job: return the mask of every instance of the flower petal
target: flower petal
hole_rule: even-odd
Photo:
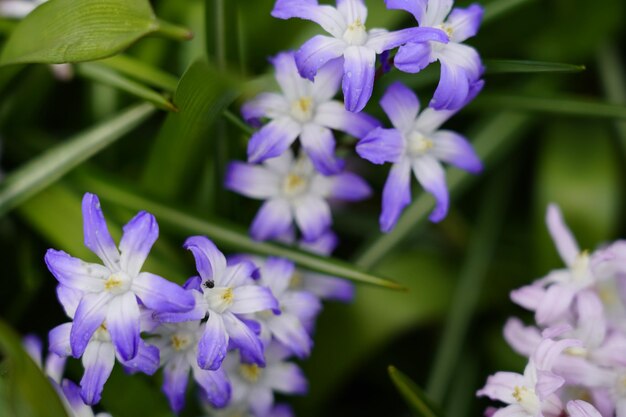
[[[70,335],[70,339],[72,350],[72,355],[76,358],[80,357],[83,353],[93,334],[103,323],[107,314],[108,303],[112,300],[108,293],[89,293],[82,298],[76,312],[72,326]]]
[[[185,393],[188,382],[190,365],[187,361],[185,356],[182,355],[176,356],[163,367],[163,382],[162,391],[164,392],[173,411],[177,413],[183,409],[185,402]]]
[[[397,222],[403,209],[410,203],[411,199],[410,181],[411,165],[408,159],[404,158],[392,166],[388,177],[384,186],[382,200],[382,211],[379,219],[380,227],[383,232],[387,232],[391,231]]]
[[[295,217],[295,221],[306,240],[315,240],[325,232],[330,226],[332,222],[330,208],[327,202],[322,198],[312,195],[307,195],[294,201]]]
[[[287,110],[290,103],[303,97],[309,96],[311,93],[312,85],[310,81],[302,78],[299,74],[295,61],[294,52],[283,52],[270,59],[275,69],[275,77],[286,99]]]
[[[191,310],[183,312],[154,312],[152,313],[155,320],[164,323],[177,323],[181,322],[203,320],[208,312],[208,305],[201,291],[197,290],[188,290],[195,299],[194,306]]]
[[[346,110],[343,103],[336,101],[329,101],[319,105],[316,110],[313,122],[331,129],[342,131],[361,139],[374,129],[380,126],[380,122],[371,116],[362,112],[356,113]]]
[[[340,87],[343,74],[343,59],[334,59],[329,61],[319,69],[315,77],[311,90],[311,95],[317,103],[324,103],[332,99],[337,93]]]
[[[428,0],[385,0],[385,4],[387,9],[394,10],[404,10],[410,13],[415,17],[416,21],[420,22],[423,16],[425,15],[428,4]]]
[[[535,318],[538,324],[543,326],[553,324],[565,316],[574,298],[576,291],[570,287],[565,285],[551,285],[545,292],[536,310]]]
[[[222,315],[210,311],[205,328],[198,345],[198,352],[197,363],[200,368],[208,370],[215,370],[219,369],[226,355],[229,339]]]
[[[118,250],[108,230],[104,216],[102,212],[99,200],[96,195],[87,192],[82,199],[82,209],[84,228],[84,236],[85,246],[98,256],[109,269],[113,271],[119,270],[119,263],[120,259]]]
[[[396,129],[385,129],[378,127],[372,131],[357,143],[356,150],[359,156],[375,164],[382,164],[388,162],[399,163],[405,148],[405,142],[401,133]]]
[[[431,63],[435,61],[430,43],[425,42],[423,43],[412,43],[412,42],[404,45],[399,48],[397,53],[394,58],[394,66],[400,70],[400,71],[413,74],[421,71]]]
[[[148,345],[142,340],[140,339],[137,353],[135,357],[128,361],[121,361],[126,370],[132,372],[136,372],[138,371],[148,375],[153,375],[158,370],[160,362],[160,353],[158,348],[152,345]]]
[[[234,263],[229,265],[221,282],[221,286],[232,287],[236,287],[244,285],[249,285],[253,283],[258,272],[258,267],[252,261],[245,259],[239,259]]]
[[[281,307],[284,312],[295,315],[300,321],[305,322],[315,319],[322,309],[322,305],[318,297],[307,291],[290,291],[281,298]]]
[[[317,72],[327,63],[341,57],[346,49],[347,45],[345,41],[322,35],[316,35],[302,45],[295,55],[295,60],[300,76],[314,82]]]
[[[488,377],[486,385],[482,389],[477,392],[477,396],[486,396],[492,400],[499,401],[509,404],[516,403],[516,401],[513,395],[516,387],[524,387],[526,383],[524,376],[517,373],[509,372],[497,372],[497,373]]]
[[[354,299],[355,291],[354,285],[350,282],[344,279],[313,273],[307,273],[303,280],[303,288],[307,291],[324,300],[329,300],[342,302],[346,303],[350,302]]]
[[[557,204],[552,203],[548,207],[546,215],[546,223],[551,236],[556,246],[560,256],[567,266],[571,268],[580,252],[579,247],[572,233],[567,226],[565,222],[561,211]]]
[[[83,296],[83,292],[63,285],[59,284],[56,290],[58,299],[68,317],[73,318],[77,309],[81,299]]]
[[[255,386],[251,391],[248,396],[249,406],[253,416],[268,416],[272,408],[274,401],[274,397],[273,393],[271,389],[264,386]]]
[[[270,93],[266,92],[260,94],[253,99],[244,103],[241,109],[242,116],[246,122],[256,127],[260,127],[261,122],[261,118],[266,117],[272,119],[278,118],[288,113],[289,109],[289,104],[286,99],[282,95],[275,93]]]
[[[292,352],[299,358],[305,358],[309,356],[313,345],[313,341],[307,332],[302,323],[295,315],[283,313],[266,321],[266,324],[275,339],[282,344]]]
[[[281,19],[297,18],[309,20],[314,22],[321,26],[324,30],[336,37],[341,37],[346,29],[347,25],[343,16],[336,8],[326,5],[319,5],[315,2],[304,0],[277,0],[271,14],[274,17]]]
[[[420,105],[418,98],[413,91],[400,82],[396,82],[388,87],[380,102],[381,106],[391,121],[395,128],[402,132],[407,132],[411,130],[417,117],[419,111]]]
[[[346,109],[352,112],[360,112],[368,102],[372,93],[374,83],[376,54],[373,49],[367,47],[351,46],[344,50],[344,75],[342,85]]]
[[[484,8],[477,4],[473,4],[466,8],[455,8],[450,14],[446,22],[452,29],[451,41],[460,43],[471,37],[476,35],[480,26],[484,12]]]
[[[367,8],[362,0],[337,0],[337,10],[343,15],[346,22],[351,23],[357,21],[357,20],[364,24],[366,21],[368,12]]]
[[[537,328],[533,326],[525,326],[518,318],[509,318],[504,327],[504,337],[508,344],[518,353],[527,357],[530,357],[542,340],[541,334]]]
[[[434,26],[439,25],[443,23],[450,12],[454,4],[454,0],[428,0],[428,6],[426,9],[426,14],[424,17],[423,21],[418,21],[421,26]]]
[[[48,339],[48,347],[49,351],[59,356],[66,357],[72,355],[72,351],[70,341],[70,334],[72,326],[72,323],[65,323],[55,327],[49,332]]]
[[[243,359],[245,358],[248,362],[252,362],[261,366],[265,366],[264,350],[262,342],[252,329],[232,313],[227,313],[223,315],[224,323],[232,344],[236,348],[240,350]]]
[[[124,226],[119,248],[121,253],[120,258],[122,270],[126,272],[131,277],[135,277],[140,271],[154,243],[157,239],[159,234],[159,229],[156,220],[152,214],[143,211],[139,213]]]
[[[192,236],[187,239],[183,246],[186,249],[191,251],[196,262],[196,268],[203,280],[208,280],[218,278],[222,275],[227,265],[226,259],[222,253],[211,240],[204,236]]]
[[[573,400],[568,402],[566,406],[568,413],[570,417],[603,417],[596,408],[587,402],[580,400]]]
[[[269,257],[262,266],[261,273],[261,284],[269,288],[276,298],[280,298],[289,287],[293,275],[295,271],[295,266],[293,262],[283,258],[273,257]]]
[[[478,156],[471,145],[466,138],[453,131],[443,130],[438,130],[432,137],[434,145],[432,152],[435,157],[456,167],[472,173],[478,173],[482,171],[483,166]]]
[[[449,197],[445,177],[445,173],[440,163],[435,158],[425,155],[413,161],[412,165],[413,171],[417,179],[425,190],[434,196],[436,203],[435,207],[429,218],[433,222],[439,222],[446,216],[449,204]]]
[[[246,314],[258,312],[265,310],[275,310],[279,308],[278,302],[269,288],[260,286],[250,285],[246,285],[235,288],[233,291],[234,298],[232,304],[229,309],[232,313],[239,314]]]
[[[81,396],[86,404],[91,405],[98,403],[101,398],[101,394],[105,383],[109,378],[115,362],[115,356],[114,349],[112,344],[93,341],[87,347],[83,356],[82,361],[85,371],[80,383],[81,389]]]
[[[428,107],[422,111],[418,117],[415,123],[415,129],[424,134],[430,134],[435,132],[444,123],[458,111],[446,110],[437,110],[431,107]]]
[[[135,295],[131,291],[124,294],[114,297],[109,304],[106,319],[106,325],[117,351],[122,360],[127,361],[133,359],[137,354],[140,338],[140,312]]]
[[[440,60],[443,64],[458,68],[464,71],[469,83],[470,84],[480,78],[484,72],[484,68],[479,54],[475,49],[467,45],[455,43],[449,43],[443,47],[440,51],[435,54],[435,57]],[[472,99],[467,99],[466,103],[470,101]]]
[[[273,390],[284,394],[297,395],[303,395],[307,393],[308,389],[308,383],[304,374],[300,368],[295,363],[281,363],[267,368],[267,378],[268,384]]]
[[[330,129],[313,123],[309,123],[303,126],[302,132],[300,138],[300,143],[307,154],[318,171],[325,175],[331,175],[339,173],[343,169],[344,165],[343,161],[339,159],[335,156],[335,139]]]
[[[104,280],[111,274],[110,270],[102,265],[87,263],[77,258],[72,257],[68,254],[62,251],[58,251],[50,248],[46,253],[45,257],[45,261],[48,268],[61,285],[84,292],[98,292],[104,290]]]
[[[405,44],[410,42],[413,43],[418,43],[430,41],[436,41],[444,44],[448,42],[448,36],[442,30],[432,27],[416,27],[389,32],[385,30],[377,29],[371,29],[365,46],[372,49],[378,54]]]
[[[215,408],[221,408],[226,406],[230,400],[231,396],[231,386],[226,373],[222,368],[214,371],[204,370],[196,366],[192,366],[193,375],[195,380],[202,388],[206,396],[206,400]]]
[[[280,178],[278,174],[261,165],[253,165],[240,162],[231,162],[227,168],[224,186],[228,189],[251,198],[260,199],[265,199],[273,197],[280,193]]]
[[[348,172],[344,172],[332,177],[332,188],[330,197],[338,200],[354,202],[363,200],[371,196],[372,190],[365,180],[356,174]]]
[[[142,272],[133,280],[132,289],[146,307],[152,310],[163,312],[183,312],[188,311],[194,308],[195,302],[192,294],[181,287],[159,276],[146,272]]]
[[[253,221],[250,230],[250,234],[254,240],[265,240],[275,238],[287,232],[291,226],[293,217],[289,203],[284,199],[280,198],[277,198],[266,201],[261,207]]]
[[[248,144],[248,162],[255,163],[261,162],[267,159],[279,156],[287,150],[301,132],[301,128],[299,124],[289,117],[282,117],[272,121],[253,134]]]

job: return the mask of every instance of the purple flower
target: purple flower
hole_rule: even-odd
[[[300,77],[294,59],[294,54],[289,52],[279,54],[271,60],[276,70],[275,77],[283,93],[264,93],[242,106],[242,113],[247,122],[258,125],[262,117],[270,118],[270,122],[251,137],[248,147],[248,160],[254,164],[284,153],[299,136],[302,147],[311,159],[317,170],[326,175],[340,173],[344,163],[335,157],[335,140],[331,129],[339,130],[360,138],[379,124],[375,119],[363,113],[351,113],[346,110],[341,102],[331,99],[336,95],[342,75],[342,60],[332,60],[322,67],[313,82]]]
[[[51,249],[46,253],[45,260],[49,269],[62,286],[78,292],[80,298],[69,336],[72,355],[77,358],[83,355],[95,332],[99,333],[98,340],[110,337],[113,343],[101,352],[100,348],[93,347],[84,361],[91,365],[98,355],[106,355],[111,367],[114,359],[113,348],[123,361],[129,361],[137,355],[140,349],[140,317],[139,300],[148,309],[165,312],[180,312],[190,310],[194,305],[194,298],[179,286],[151,273],[139,272],[153,244],[158,236],[158,226],[153,216],[145,212],[138,213],[126,226],[118,250],[108,230],[97,196],[88,193],[84,195],[82,207],[84,223],[85,245],[101,259],[104,265],[89,263],[73,257],[64,252]],[[97,329],[106,329],[105,333]]]
[[[387,7],[391,9],[402,9],[412,14],[418,22],[421,28],[435,28],[442,29],[446,34],[448,43],[417,40],[413,40],[400,47],[394,59],[394,64],[399,70],[410,73],[417,73],[433,62],[437,61],[441,62],[441,78],[432,100],[430,106],[436,109],[458,110],[470,101],[475,95],[475,90],[481,90],[483,82],[480,78],[484,71],[480,56],[474,48],[463,44],[464,41],[477,33],[482,19],[483,8],[477,4],[473,4],[466,9],[456,8],[450,13],[454,2],[450,0],[385,0]]]
[[[224,364],[232,385],[232,404],[238,407],[250,410],[255,417],[274,416],[270,413],[274,406],[274,393],[293,395],[304,395],[308,390],[308,384],[302,371],[296,364],[285,361],[289,355],[287,350],[280,345],[272,344],[266,350],[267,359],[265,369],[255,364],[240,363],[239,357],[233,353],[229,354]]]
[[[448,212],[449,199],[442,162],[446,162],[472,173],[476,173],[482,171],[482,165],[478,157],[467,140],[457,133],[447,130],[439,130],[440,125],[453,115],[453,111],[428,108],[418,115],[420,106],[417,96],[399,81],[390,86],[381,100],[380,104],[392,123],[393,129],[377,128],[359,142],[356,149],[360,156],[376,164],[388,162],[394,163],[383,190],[382,212],[380,218],[380,229],[388,233],[395,225],[402,211],[411,201],[410,182],[411,170],[424,189],[435,197],[436,205],[429,219],[434,222],[442,220]]]
[[[186,286],[196,299],[196,307],[188,313],[159,314],[155,317],[162,322],[178,322],[203,319],[208,315],[204,331],[198,342],[197,363],[200,368],[208,370],[216,370],[220,368],[229,347],[237,348],[250,360],[262,366],[264,365],[263,344],[249,323],[240,316],[266,310],[275,310],[279,308],[277,301],[269,289],[258,285],[253,277],[256,273],[257,267],[249,261],[244,261],[231,265],[227,265],[226,258],[209,239],[203,236],[195,236],[187,239],[183,246],[193,253],[200,277],[191,278]]]
[[[198,321],[177,323],[163,323],[150,332],[156,336],[154,342],[161,352],[161,363],[163,367],[163,392],[167,395],[171,409],[178,413],[183,409],[185,401],[185,394],[190,370],[194,379],[200,386],[204,393],[203,399],[216,408],[222,408],[229,402],[231,393],[230,383],[223,369],[213,370],[205,370],[200,368],[197,363],[198,351],[198,343],[203,333],[202,323]]]
[[[363,179],[353,173],[345,172],[330,176],[324,176],[317,172],[310,160],[304,153],[298,159],[294,159],[292,152],[288,150],[279,157],[266,160],[262,165],[256,165],[234,162],[229,165],[225,183],[226,188],[252,198],[266,200],[256,216],[251,226],[250,233],[253,238],[259,240],[278,238],[290,231],[294,220],[306,240],[316,240],[331,227],[331,211],[326,199],[334,199],[348,201],[359,201],[371,195],[371,189]]]
[[[66,379],[62,381],[61,388],[65,401],[66,408],[70,412],[70,416],[81,417],[111,417],[110,413],[101,412],[94,415],[94,413],[90,406],[86,405],[83,401],[80,388],[74,383]]]
[[[447,42],[447,35],[439,29],[431,28],[414,28],[391,32],[381,29],[366,30],[367,9],[362,0],[337,0],[337,7],[318,4],[317,0],[277,0],[271,15],[280,19],[298,18],[310,20],[318,24],[332,36],[317,35],[305,43],[295,55],[296,63],[301,76],[313,81],[318,71],[324,64],[334,59],[343,57],[343,77],[342,86],[346,109],[353,112],[361,111],[370,99],[374,84],[376,55],[404,44],[409,41],[419,42],[432,41]]]

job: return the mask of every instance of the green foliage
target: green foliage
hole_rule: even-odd
[[[436,408],[428,398],[421,388],[404,374],[393,366],[389,366],[388,370],[389,376],[401,395],[417,417],[441,417],[442,414],[436,410]]]

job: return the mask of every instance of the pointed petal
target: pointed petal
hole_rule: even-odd
[[[124,226],[123,231],[124,232],[119,246],[121,254],[121,269],[126,272],[129,276],[134,277],[139,273],[154,243],[158,237],[159,231],[157,222],[152,214],[143,211],[139,213]]]
[[[293,218],[290,205],[285,199],[279,198],[266,201],[261,207],[253,221],[250,230],[250,234],[254,240],[265,240],[275,238],[283,234],[288,231],[292,223]]]
[[[512,291],[511,290],[510,296],[513,302],[531,311],[536,311],[540,304],[545,294],[545,290],[541,285],[531,284]]]
[[[319,254],[324,255],[330,255],[334,251],[337,246],[339,241],[338,237],[335,233],[331,231],[327,231],[321,236],[317,239],[313,241],[300,241],[299,244],[300,248]]]
[[[269,412],[271,411],[274,401],[274,397],[273,393],[271,389],[263,386],[258,386],[253,388],[249,395],[249,402],[250,408],[254,416],[269,416]]]
[[[347,303],[351,302],[354,298],[355,294],[355,288],[352,283],[344,279],[313,273],[308,273],[303,279],[304,281],[303,288],[321,299],[336,301]]]
[[[295,266],[293,262],[284,258],[272,257],[268,257],[261,270],[261,284],[269,288],[276,298],[277,296],[279,299],[288,288],[295,271]]]
[[[48,347],[49,351],[59,356],[66,357],[71,356],[72,352],[70,341],[70,335],[72,323],[64,323],[54,328],[49,332],[48,339]]]
[[[77,309],[81,299],[83,296],[83,292],[63,285],[59,284],[56,290],[58,299],[68,317],[73,318]]]
[[[278,174],[261,165],[253,165],[240,162],[231,162],[228,166],[225,178],[225,187],[230,190],[251,198],[260,199],[265,199],[273,197],[280,193],[280,178]]]
[[[86,404],[91,405],[98,403],[101,398],[101,394],[105,383],[109,378],[115,362],[115,355],[113,345],[109,343],[104,343],[95,341],[88,344],[83,356],[82,361],[85,371],[80,383],[81,389],[81,395]]]
[[[97,196],[88,192],[83,196],[82,207],[84,229],[84,234],[85,246],[98,256],[109,269],[113,271],[119,270],[119,253],[115,244],[108,230],[104,216],[102,212],[99,200]]]
[[[226,259],[222,253],[211,240],[204,236],[192,236],[187,239],[183,246],[186,249],[191,251],[195,259],[196,264],[196,268],[203,280],[207,280],[219,278],[223,273],[227,265]]]
[[[311,94],[317,103],[324,103],[332,99],[336,95],[339,90],[343,74],[343,59],[333,59],[321,67],[319,69],[314,79],[311,90]]]
[[[58,384],[60,384],[63,378],[64,373],[68,355],[61,356],[54,353],[50,352],[47,356],[45,360],[44,367],[44,373],[55,382]],[[67,342],[68,347],[69,345],[69,333],[68,331]]]
[[[603,417],[596,408],[587,402],[580,400],[575,400],[567,402],[567,410],[570,417]]]
[[[366,43],[366,47],[373,49],[376,54],[401,46],[409,42],[416,43],[432,41],[439,42],[444,44],[448,42],[448,37],[442,30],[431,27],[416,27],[389,32],[385,30],[375,29],[371,30]]]
[[[264,351],[263,344],[253,330],[249,327],[232,313],[227,313],[223,315],[224,324],[234,347],[238,348],[247,359],[261,366],[265,366]]]
[[[431,107],[428,107],[422,111],[418,117],[415,123],[415,129],[416,129],[424,134],[430,134],[435,132],[444,123],[451,117],[456,113],[456,111],[446,110],[437,110]]]
[[[305,358],[309,356],[312,348],[313,342],[302,323],[295,315],[283,313],[266,321],[267,326],[275,339],[282,344],[292,352],[299,358]]]
[[[380,102],[381,106],[391,121],[395,128],[402,132],[406,132],[411,130],[419,112],[420,104],[417,96],[413,91],[400,82],[396,82],[388,87]]]
[[[435,158],[425,155],[413,161],[412,166],[415,176],[425,190],[434,196],[436,203],[435,207],[429,218],[433,222],[439,222],[446,216],[449,204],[449,197],[445,177],[445,173],[440,163]]]
[[[256,127],[261,126],[261,119],[265,117],[272,119],[278,118],[288,113],[289,111],[289,104],[284,96],[276,93],[261,93],[253,99],[246,102],[241,108],[241,112],[242,116],[246,122]]]
[[[497,373],[488,377],[486,385],[482,389],[477,392],[477,396],[486,396],[492,400],[499,401],[509,404],[517,402],[513,396],[516,387],[524,387],[526,383],[524,376],[517,373],[509,372],[497,372]]]
[[[294,200],[295,216],[295,221],[306,240],[315,240],[325,232],[330,226],[332,222],[330,209],[327,202],[322,198],[312,195],[307,195],[295,201]]]
[[[456,43],[449,43],[436,53],[436,58],[446,65],[459,68],[464,71],[469,83],[470,84],[480,78],[484,72],[484,67],[479,54],[475,49],[467,45]],[[470,102],[469,98],[466,102]]]
[[[248,162],[255,163],[261,162],[267,159],[279,156],[287,150],[301,132],[301,128],[299,124],[289,117],[282,117],[272,121],[253,134],[248,144]]]
[[[104,290],[104,281],[111,273],[108,268],[101,265],[87,263],[64,252],[50,249],[46,252],[45,261],[48,268],[61,285],[84,292],[98,292]]]
[[[446,22],[452,29],[452,33],[451,40],[454,42],[462,42],[471,37],[476,35],[480,26],[484,12],[484,8],[477,4],[473,4],[466,8],[455,8],[450,14]]]
[[[181,355],[175,357],[164,366],[163,371],[163,382],[162,391],[164,392],[173,411],[177,413],[183,409],[185,402],[185,393],[188,382],[190,366],[186,359],[186,357]]]
[[[393,165],[391,169],[383,190],[382,205],[382,210],[379,221],[381,230],[385,232],[391,231],[397,222],[403,209],[411,202],[410,177],[411,168],[409,159],[403,158],[397,163]]]
[[[346,49],[347,45],[345,41],[322,35],[316,35],[302,45],[295,55],[295,61],[299,72],[301,76],[309,80],[314,81],[317,73],[326,63],[341,57]]]
[[[428,6],[426,10],[426,16],[424,16],[424,20],[418,22],[422,26],[435,26],[443,23],[450,12],[454,4],[454,0],[428,0]]]
[[[131,291],[124,294],[114,297],[109,304],[106,319],[106,325],[116,349],[122,360],[128,361],[134,358],[137,354],[140,338],[140,312],[135,295]]]
[[[137,353],[135,357],[128,361],[122,361],[122,365],[126,368],[127,371],[134,372],[141,372],[148,375],[153,375],[158,370],[160,362],[160,353],[158,348],[152,345],[148,345],[142,340],[140,340]]]
[[[98,327],[102,325],[106,317],[108,305],[111,299],[109,293],[91,293],[85,295],[81,300],[76,312],[70,335],[70,339],[72,350],[72,355],[76,358],[80,357],[84,352],[91,337]]]
[[[246,285],[235,288],[233,291],[233,303],[228,310],[236,314],[246,314],[258,312],[265,310],[274,310],[279,308],[278,302],[269,288],[260,286],[249,285]]]
[[[293,101],[311,94],[312,85],[310,81],[302,78],[299,73],[296,64],[293,52],[283,52],[270,59],[275,68],[275,77],[286,99],[285,103],[288,107]]]
[[[557,320],[563,318],[570,306],[575,296],[575,290],[568,286],[564,285],[552,285],[547,289],[538,306],[535,315],[537,323],[543,326],[552,324]]]
[[[346,29],[347,26],[344,18],[338,10],[333,7],[326,5],[318,5],[317,2],[312,2],[305,0],[277,0],[271,14],[274,17],[281,19],[297,18],[309,20],[314,22],[321,26],[324,30],[336,37],[341,37]]]
[[[507,342],[516,352],[525,356],[530,357],[542,340],[541,334],[537,328],[533,326],[525,326],[518,318],[509,318],[504,327],[504,337]]]
[[[344,165],[343,161],[339,159],[335,156],[335,139],[330,129],[316,124],[308,123],[303,127],[300,139],[301,145],[318,171],[325,175],[331,175],[339,173],[343,169]]]
[[[345,201],[355,202],[363,200],[371,196],[372,190],[365,180],[356,174],[348,172],[344,172],[337,175],[332,178],[332,188],[330,198]]]
[[[342,85],[346,109],[353,112],[360,112],[368,102],[371,96],[374,84],[376,53],[371,49],[366,47],[350,46],[344,51],[344,75]]]
[[[201,291],[195,290],[187,290],[190,291],[195,301],[194,304],[194,308],[188,311],[180,313],[158,312],[154,312],[152,313],[155,320],[162,323],[178,323],[182,322],[203,320],[206,316],[208,309],[208,305]]]
[[[329,101],[319,105],[316,110],[313,122],[331,129],[342,131],[358,138],[364,137],[374,129],[380,126],[380,122],[371,116],[362,112],[356,113],[346,110],[344,104],[337,101]]]
[[[303,395],[307,393],[308,389],[308,383],[304,374],[300,368],[295,363],[281,363],[267,368],[267,378],[268,384],[273,390],[284,394],[297,395]]]
[[[294,162],[294,156],[292,150],[289,149],[278,157],[268,159],[263,162],[263,166],[267,167],[269,169],[273,172],[281,175],[278,176],[283,176],[289,173],[291,169]]]
[[[412,42],[404,45],[399,48],[397,53],[394,58],[394,66],[400,70],[400,71],[413,74],[421,71],[431,63],[435,61],[431,45],[427,42],[421,43],[412,43]]]
[[[133,292],[137,295],[145,306],[152,310],[163,312],[185,312],[194,308],[195,302],[192,293],[173,283],[159,276],[145,272],[141,272],[133,281],[132,288]]]
[[[564,220],[560,208],[555,204],[549,204],[546,216],[546,223],[553,240],[562,259],[568,267],[573,265],[577,257],[580,253],[579,247],[572,233],[567,226]]]
[[[255,282],[256,276],[258,272],[258,268],[256,264],[246,259],[241,259],[234,263],[228,266],[221,284],[222,286],[233,287],[238,287],[244,285],[249,285]]]
[[[452,131],[444,130],[439,130],[432,137],[434,145],[432,152],[435,157],[456,167],[472,173],[478,173],[482,171],[483,166],[478,156],[471,145],[466,138]]]
[[[362,23],[366,22],[368,12],[363,0],[337,0],[337,9],[343,16],[346,22],[350,23],[354,22],[358,20]]]
[[[534,353],[531,359],[536,365],[536,369],[542,371],[550,371],[558,357],[562,354],[565,349],[582,346],[582,344],[579,340],[571,339],[564,339],[556,341],[549,339],[544,339],[540,344]]]
[[[541,401],[545,400],[549,396],[555,393],[559,388],[563,386],[565,382],[564,378],[551,372],[545,371],[537,371],[537,382],[535,388],[537,395]]]
[[[226,406],[230,400],[231,396],[231,386],[226,373],[223,368],[214,371],[204,370],[194,365],[192,368],[194,379],[202,388],[205,394],[207,402],[216,408],[221,408]]]
[[[210,311],[203,335],[199,341],[197,363],[200,368],[208,370],[215,370],[219,369],[226,355],[229,338],[222,315]]]
[[[387,9],[394,10],[403,10],[408,12],[412,14],[416,20],[416,21],[420,22],[423,16],[425,15],[428,2],[427,0],[385,0],[385,4]]]
[[[359,156],[375,164],[382,164],[388,162],[399,163],[404,152],[405,146],[405,142],[400,132],[396,129],[385,129],[378,127],[372,131],[357,143],[356,150]]]
[[[318,297],[307,291],[290,291],[281,298],[281,307],[285,313],[293,314],[303,323],[307,321],[314,320],[321,311],[322,309],[322,305]]]

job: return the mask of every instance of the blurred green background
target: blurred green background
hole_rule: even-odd
[[[625,235],[624,202],[626,187],[626,125],[593,106],[604,103],[626,104],[626,34],[622,21],[626,13],[624,0],[585,1],[581,0],[485,0],[490,15],[477,37],[470,41],[487,61],[494,58],[585,64],[584,73],[487,73],[484,94],[445,126],[468,136],[486,158],[486,171],[476,178],[448,171],[454,200],[448,219],[437,225],[423,221],[425,208],[432,202],[417,188],[414,193],[420,202],[386,242],[377,231],[380,195],[388,167],[373,167],[355,157],[351,139],[340,138],[340,151],[377,191],[366,203],[336,208],[334,225],[342,240],[336,255],[406,285],[406,293],[359,285],[354,305],[327,304],[318,323],[313,356],[302,364],[310,380],[310,395],[292,401],[299,416],[402,416],[410,413],[386,374],[391,363],[429,391],[449,417],[479,416],[488,402],[473,397],[489,373],[499,370],[521,370],[524,363],[505,345],[500,331],[508,315],[529,316],[510,302],[508,292],[561,265],[543,223],[547,203],[559,203],[582,248],[591,249]],[[225,161],[244,158],[248,134],[221,116],[193,116],[183,112],[176,119],[159,110],[122,138],[57,181],[26,199],[0,218],[0,316],[21,334],[34,333],[45,338],[49,329],[66,320],[54,294],[55,282],[42,261],[46,248],[54,247],[88,259],[93,258],[82,245],[81,195],[88,190],[100,194],[109,223],[116,234],[134,212],[119,201],[126,193],[172,204],[199,217],[225,219],[246,228],[259,205],[220,188]],[[186,43],[151,36],[139,41],[125,53],[179,78],[198,57],[209,56],[193,78],[197,88],[216,95],[237,115],[240,104],[260,90],[274,88],[267,57],[286,49],[294,49],[318,30],[315,25],[298,20],[282,21],[270,17],[273,0],[155,0],[153,6],[158,17],[191,28],[196,36]],[[70,82],[58,82],[46,65],[0,67],[0,135],[2,139],[1,167],[5,177],[43,152],[138,101],[136,97],[97,81],[81,70]],[[158,378],[126,377],[118,369],[104,389],[102,406],[116,417],[169,416]],[[161,225],[161,235],[147,269],[180,282],[193,273],[193,262],[179,246],[188,232],[169,222]],[[376,102],[387,83],[400,78],[415,88],[425,104],[432,96],[437,68],[411,76],[392,71],[381,80],[367,110],[384,120]],[[406,13],[386,11],[382,0],[366,0],[369,10],[368,27],[400,28],[414,23]],[[79,362],[71,360],[67,374],[76,381],[82,372]],[[0,27],[0,47],[13,27],[6,21]],[[191,404],[181,415],[196,416],[200,411]],[[614,114],[626,112],[613,105]]]

